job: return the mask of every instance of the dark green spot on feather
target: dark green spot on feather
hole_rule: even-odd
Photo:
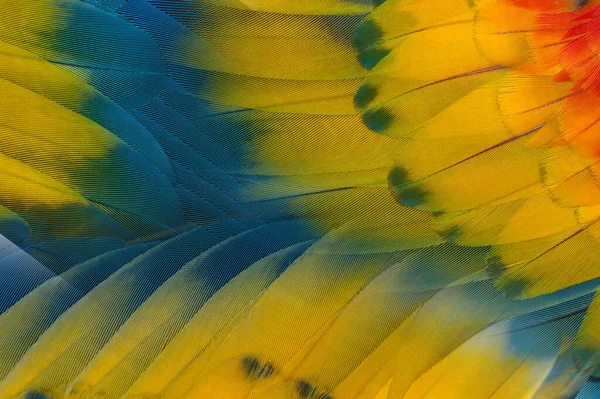
[[[457,226],[452,226],[452,227],[446,230],[441,233],[442,236],[446,241],[451,243],[456,241],[461,235],[460,228]]]
[[[378,89],[375,87],[367,84],[359,88],[354,98],[354,103],[357,108],[363,108],[369,105],[376,97],[378,93]]]
[[[399,167],[395,167],[390,170],[388,177],[388,182],[390,186],[395,189],[400,187],[408,183],[409,183],[408,172],[403,168]]]
[[[260,361],[256,358],[252,357],[245,357],[242,361],[242,367],[247,376],[252,376],[256,374],[256,373],[261,367]]]
[[[360,50],[373,45],[380,41],[382,37],[382,33],[381,29],[377,23],[369,19],[361,23],[356,29],[354,35],[353,43],[356,49]]]
[[[313,397],[313,396],[316,392],[316,387],[308,382],[303,380],[299,380],[296,384],[296,390],[300,398],[307,399]]]
[[[522,298],[524,293],[529,285],[529,281],[527,279],[519,278],[512,276],[508,279],[505,275],[508,266],[503,262],[499,256],[490,256],[488,260],[486,269],[490,277],[496,281],[496,285],[508,296],[514,298]]]
[[[270,363],[263,364],[255,357],[249,356],[242,359],[241,366],[245,374],[249,377],[255,379],[260,379],[269,378],[275,371],[275,367]]]
[[[414,207],[421,205],[427,201],[428,193],[419,187],[414,185],[409,178],[408,172],[404,168],[398,167],[393,167],[388,174],[388,183],[396,198],[397,202],[405,206]]]
[[[358,59],[362,66],[370,70],[376,66],[379,62],[389,54],[391,50],[389,49],[378,47],[372,48],[366,48],[359,51],[358,55]]]
[[[487,271],[491,278],[496,279],[500,277],[506,268],[505,264],[504,264],[499,256],[491,256],[488,258],[487,265]]]
[[[40,392],[36,391],[30,391],[25,394],[25,399],[50,399],[50,397]]]
[[[380,133],[387,129],[391,124],[393,120],[393,115],[387,110],[383,108],[379,108],[377,109],[368,111],[363,114],[362,118],[365,125],[371,130],[375,132]]]
[[[406,206],[411,207],[416,207],[426,203],[428,194],[424,191],[418,187],[414,186],[410,186],[399,190],[396,193],[396,197],[399,203]]]
[[[529,284],[528,280],[522,279],[512,279],[505,282],[501,287],[502,291],[506,293],[509,297],[514,298],[522,298]]]

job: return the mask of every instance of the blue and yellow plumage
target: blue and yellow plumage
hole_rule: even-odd
[[[600,84],[600,2],[587,0],[4,0],[0,7],[0,399],[200,399],[591,398],[600,397],[600,301],[594,297],[600,284],[600,186],[598,180]]]

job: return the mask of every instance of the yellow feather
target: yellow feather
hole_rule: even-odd
[[[147,395],[158,395],[170,387],[196,358],[209,359],[211,354],[215,351],[236,325],[241,322],[259,299],[272,281],[272,277],[275,271],[281,267],[281,262],[286,256],[306,244],[301,244],[290,248],[280,251],[257,262],[232,280],[212,297],[208,301],[190,320],[185,326],[168,344],[128,390],[124,397],[135,397]],[[228,365],[230,372],[241,371],[242,363]],[[129,337],[125,335],[121,339],[135,341],[135,337]],[[245,375],[241,380],[248,379]]]
[[[288,14],[321,15],[349,14],[356,13],[366,13],[372,10],[371,2],[367,1],[326,0],[306,0],[301,3],[293,0],[193,0],[199,7],[203,4],[214,4],[243,9],[249,9],[257,11]]]

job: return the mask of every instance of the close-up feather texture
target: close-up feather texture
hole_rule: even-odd
[[[0,0],[0,367],[0,399],[600,399],[600,166],[600,0]]]

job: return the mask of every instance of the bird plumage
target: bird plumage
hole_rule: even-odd
[[[564,0],[88,0],[14,0],[1,3],[0,20],[0,304],[0,399],[223,398],[375,399],[398,398],[590,398],[598,396],[598,358],[600,224],[597,149],[598,3]]]

